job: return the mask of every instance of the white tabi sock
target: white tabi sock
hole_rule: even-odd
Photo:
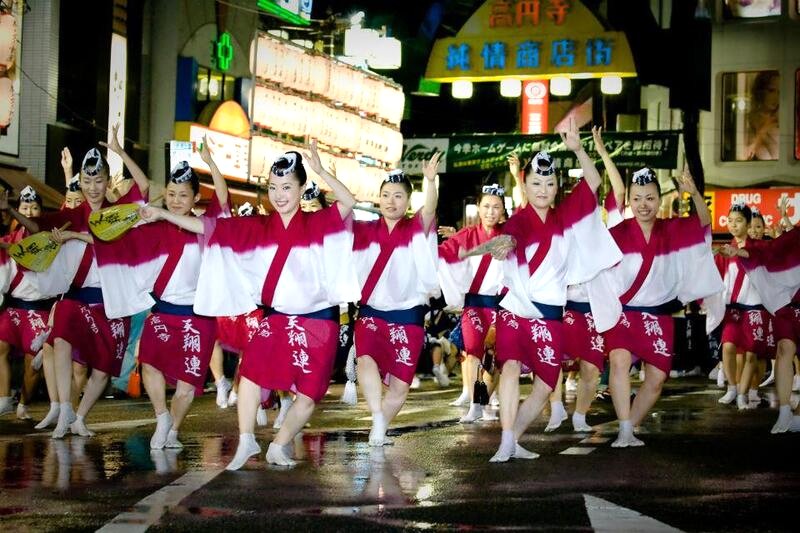
[[[387,424],[384,416],[382,412],[372,413],[372,427],[369,436],[369,446],[383,446],[385,443],[385,439],[387,428]]]
[[[551,402],[551,412],[549,421],[545,429],[545,432],[550,432],[560,427],[561,423],[568,418],[568,414],[561,401],[554,402]]]
[[[239,439],[239,441],[235,455],[231,462],[227,465],[226,470],[232,471],[240,469],[247,462],[249,458],[261,452],[261,448],[257,443],[253,433],[241,433]]]
[[[35,429],[44,429],[48,427],[53,424],[57,423],[60,411],[60,404],[57,402],[50,402],[50,408],[46,416],[35,427]]]
[[[503,430],[501,434],[501,443],[495,455],[490,460],[490,462],[507,462],[514,454],[516,447],[516,440],[514,436],[514,432],[511,430]]]
[[[572,420],[573,428],[575,432],[588,432],[594,430],[591,426],[587,424],[586,419],[586,414],[575,411],[572,416]]]
[[[791,409],[789,405],[781,405],[779,408],[779,416],[771,431],[772,434],[784,433],[790,430],[793,419]]]
[[[726,393],[720,398],[719,398],[718,402],[722,404],[729,404],[736,400],[737,394],[737,390],[736,385],[728,385]]]

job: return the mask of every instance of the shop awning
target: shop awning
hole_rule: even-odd
[[[39,194],[43,200],[44,207],[48,209],[60,209],[64,200],[64,195],[27,172],[21,169],[0,166],[0,177],[11,186],[14,190],[12,198],[17,198],[20,191],[26,186],[31,185]]]

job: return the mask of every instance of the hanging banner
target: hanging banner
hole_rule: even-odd
[[[448,172],[467,172],[507,169],[507,156],[514,151],[523,159],[529,157],[532,152],[544,150],[554,157],[557,168],[571,169],[579,166],[574,153],[567,150],[558,134],[530,135],[508,134],[510,135],[476,135],[454,136],[450,138],[446,167]],[[677,167],[677,158],[680,135],[678,130],[642,132],[603,132],[603,138],[606,148],[617,166],[622,167],[639,167],[648,166],[652,168],[673,169]],[[594,143],[591,135],[582,136],[584,149],[599,163],[600,159],[594,150]],[[406,143],[413,144],[416,139],[406,139]]]
[[[712,217],[712,231],[717,232],[728,232],[728,214],[733,203],[744,203],[752,208],[756,208],[764,216],[765,226],[772,226],[780,220],[779,203],[783,196],[789,197],[788,203],[787,214],[793,225],[800,223],[800,187],[788,187],[786,188],[760,189],[719,189],[705,192],[705,198],[711,199],[710,206]]]

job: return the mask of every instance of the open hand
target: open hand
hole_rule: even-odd
[[[62,168],[70,174],[72,173],[73,165],[73,159],[70,151],[68,147],[63,147],[61,154],[61,162]]]
[[[124,154],[124,149],[120,144],[118,138],[118,134],[120,125],[117,123],[112,127],[112,131],[111,140],[109,143],[103,142],[98,143],[104,147],[120,156]]]
[[[564,132],[558,132],[567,149],[576,152],[580,151],[582,147],[578,129],[573,118],[570,118],[568,129]]]
[[[427,161],[423,162],[422,168],[424,177],[429,181],[433,182],[437,176],[439,162],[443,153],[438,151]]]

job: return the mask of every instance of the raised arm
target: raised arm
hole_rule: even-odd
[[[710,212],[705,202],[705,200],[698,190],[691,175],[687,169],[684,169],[682,176],[677,180],[680,192],[683,193],[690,193],[702,226],[709,226],[712,222]]]
[[[437,171],[442,152],[436,152],[430,160],[423,162],[423,173],[426,184],[425,201],[422,211],[422,216],[423,224],[426,234],[430,229],[435,219],[438,200],[438,193],[436,181],[438,177]]]
[[[9,204],[8,197],[9,194],[7,190],[3,190],[0,193],[0,211],[8,211],[12,217],[20,223],[31,234],[38,233],[40,229],[38,223],[21,214]]]
[[[104,147],[120,156],[125,166],[130,173],[134,181],[139,188],[144,198],[147,198],[147,194],[149,189],[150,184],[146,174],[142,170],[130,156],[125,152],[118,139],[119,123],[112,127],[111,143],[100,142],[99,144]]]
[[[201,159],[209,166],[216,195],[219,202],[220,206],[226,205],[228,201],[228,190],[227,183],[213,159],[212,154],[210,150],[207,136],[204,136],[200,154]]]
[[[511,152],[507,157],[509,167],[509,171],[512,175],[514,180],[514,188],[520,192],[521,199],[519,207],[525,207],[527,204],[527,199],[523,175],[521,175],[521,163],[518,156],[515,152]]]
[[[321,160],[318,153],[316,140],[312,140],[308,146],[308,151],[306,154],[306,159],[310,168],[323,179],[333,192],[339,210],[342,218],[349,216],[356,202],[355,198],[348,188],[337,179],[335,175],[323,168]]]
[[[599,173],[592,160],[586,152],[582,145],[577,127],[572,117],[569,122],[569,129],[565,132],[558,132],[562,140],[567,148],[575,153],[583,171],[584,179],[593,192],[596,192],[600,185],[601,181]]]
[[[601,158],[608,174],[615,200],[617,206],[624,206],[625,186],[620,173],[610,156],[606,148],[602,139],[602,127],[592,127],[592,133],[596,151]]]
[[[63,147],[61,154],[61,165],[64,173],[65,181],[65,187],[68,188],[73,175],[73,159],[70,151],[68,147]]]
[[[174,214],[165,209],[147,205],[139,208],[139,215],[141,219],[147,222],[154,222],[158,220],[165,220],[179,227],[191,232],[198,234],[205,234],[204,225],[200,217]]]

